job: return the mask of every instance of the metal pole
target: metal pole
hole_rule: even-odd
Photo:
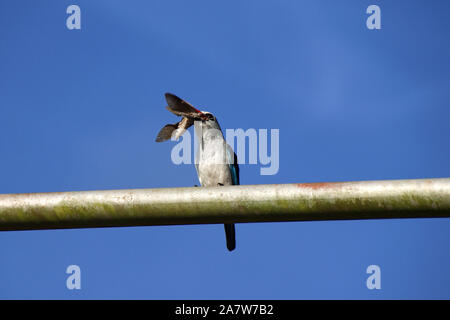
[[[450,178],[434,179],[317,183],[230,186],[218,187],[147,189],[20,194],[0,194],[0,230],[16,230],[131,226],[220,223],[233,222],[268,222],[359,219],[450,217]]]

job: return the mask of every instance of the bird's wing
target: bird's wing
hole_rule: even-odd
[[[182,116],[191,117],[198,116],[199,112],[201,114],[202,112],[192,106],[192,105],[176,96],[170,93],[166,93],[165,96],[168,105],[166,108],[171,112],[178,116]]]
[[[231,174],[233,185],[238,185],[240,184],[239,177],[239,169],[238,160],[236,155],[232,148],[227,144],[227,159]]]

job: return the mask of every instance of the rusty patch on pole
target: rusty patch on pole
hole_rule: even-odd
[[[333,183],[301,183],[295,184],[299,187],[304,188],[318,189],[325,188],[335,188],[340,186],[340,183],[336,182],[331,182]]]

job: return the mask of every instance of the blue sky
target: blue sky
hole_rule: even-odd
[[[274,176],[260,176],[260,165],[241,165],[241,184],[252,184],[450,177],[450,89],[449,1],[171,1],[58,1],[4,0],[0,2],[0,193],[15,193],[192,186],[198,183],[193,165],[174,165],[169,158],[173,143],[154,143],[159,128],[178,119],[165,110],[164,92],[173,92],[203,110],[213,111],[224,128],[280,129],[280,171]],[[179,226],[0,232],[0,298],[38,299],[270,299],[450,299],[450,219],[397,220],[237,224],[237,249],[231,253],[226,250],[222,225]],[[81,267],[82,290],[66,289],[66,267],[75,264]],[[66,8],[73,3],[81,7],[81,30],[66,29]],[[366,8],[373,3],[381,7],[381,30],[366,29]],[[373,263],[381,268],[381,290],[366,289],[366,268]]]

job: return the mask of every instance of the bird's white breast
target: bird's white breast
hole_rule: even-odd
[[[226,148],[226,144],[222,134],[218,135],[203,135],[203,141],[199,142],[197,158],[198,164],[198,172],[200,183],[204,186],[216,186],[220,184],[224,185],[228,185],[232,184],[232,179],[227,160]]]

